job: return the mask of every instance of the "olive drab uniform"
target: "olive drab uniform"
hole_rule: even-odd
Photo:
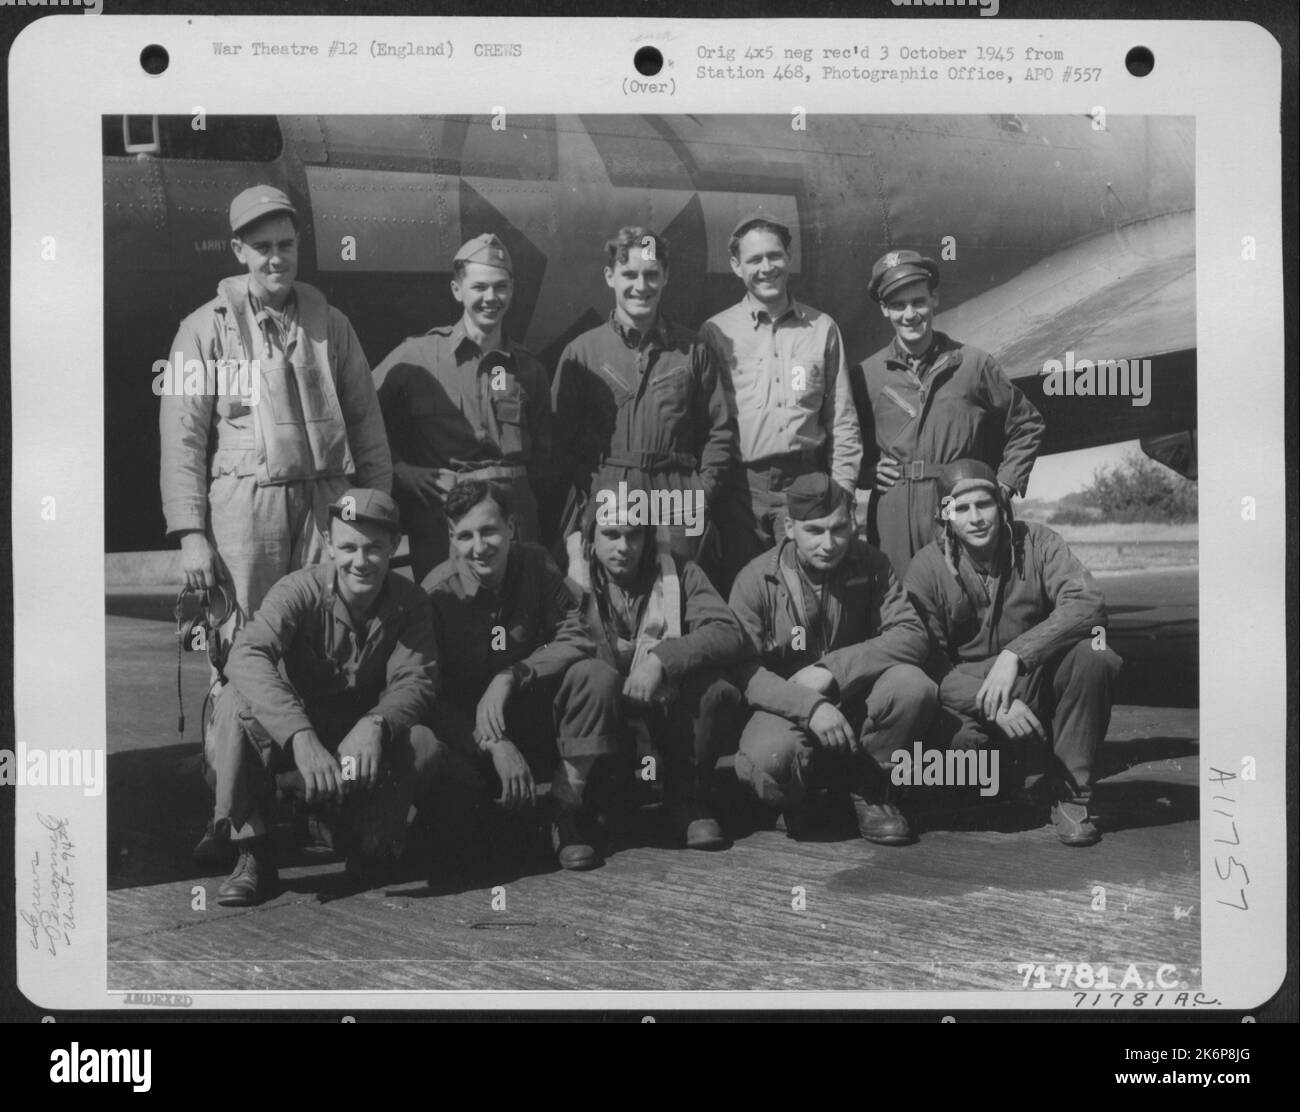
[[[649,652],[656,655],[664,668],[668,690],[659,705],[643,708],[621,702],[621,720],[641,719],[664,764],[665,801],[680,825],[712,816],[711,780],[717,760],[734,741],[742,699],[730,673],[750,652],[748,640],[736,617],[698,566],[659,548],[633,585],[621,589],[597,568],[584,564],[570,568],[571,581],[582,591],[587,626],[595,642],[597,657],[614,667],[624,680]]]
[[[1105,603],[1097,583],[1057,533],[1038,523],[1014,522],[989,581],[984,581],[960,553],[950,554],[941,538],[928,545],[912,560],[905,582],[909,598],[927,627],[933,652],[927,670],[939,684],[940,713],[935,727],[945,745],[955,748],[983,748],[997,731],[978,710],[977,695],[986,676],[1003,649],[1017,654],[1022,671],[1011,694],[1031,707],[1047,729],[1053,752],[1053,778],[1075,799],[1091,796],[1093,761],[1110,723],[1112,685],[1123,664],[1115,652],[1096,641],[1097,632],[1108,624]]]
[[[936,705],[935,686],[922,670],[928,649],[925,628],[883,555],[856,537],[841,563],[816,586],[800,570],[795,542],[787,539],[746,566],[733,584],[730,603],[757,652],[757,659],[746,666],[745,698],[753,713],[741,737],[734,769],[760,800],[784,808],[798,805],[808,787],[829,786],[828,773],[851,791],[868,797],[879,790],[896,748],[907,748],[928,723]],[[827,669],[835,681],[838,707],[861,738],[863,752],[849,769],[840,767],[811,742],[809,719],[826,697],[789,679],[811,663]]]
[[[963,458],[980,459],[995,470],[999,482],[1023,495],[1046,431],[1042,416],[987,353],[935,331],[931,346],[920,358],[913,358],[895,341],[853,369],[852,378],[866,445],[862,486],[874,488],[868,513],[868,539],[888,556],[900,580],[913,556],[933,539],[938,505],[937,480],[944,464]],[[876,463],[888,455],[899,462],[902,478],[885,493],[874,492]]]
[[[544,367],[532,354],[505,337],[498,350],[483,351],[467,334],[462,321],[404,341],[375,369],[374,378],[394,461],[438,470],[438,488],[444,495],[460,482],[476,479],[497,479],[510,486],[518,539],[529,542],[538,540],[538,507],[530,480],[549,469],[552,429],[549,387]],[[396,494],[411,545],[413,572],[418,580],[447,558],[449,549],[448,525],[439,504],[423,505],[398,483]]]
[[[573,339],[562,353],[552,387],[556,425],[561,431],[555,448],[561,475],[584,499],[604,488],[617,493],[621,481],[631,488],[663,490],[682,503],[702,493],[703,509],[708,514],[723,491],[736,451],[736,421],[725,396],[724,386],[708,347],[694,332],[666,321],[661,313],[645,333],[621,326],[612,313],[609,320]],[[674,553],[693,560],[701,547],[704,521],[695,533],[682,515],[664,526]]]

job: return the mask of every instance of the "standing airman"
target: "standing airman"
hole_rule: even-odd
[[[734,228],[729,242],[730,266],[747,291],[739,302],[711,318],[702,329],[734,404],[738,422],[740,468],[733,475],[733,486],[719,519],[724,549],[724,573],[728,585],[740,567],[784,537],[785,490],[798,476],[816,471],[827,472],[852,497],[856,486],[862,454],[861,438],[839,328],[829,316],[792,298],[789,291],[791,233],[788,227],[767,214],[756,212],[743,218]]]
[[[895,331],[892,343],[853,369],[854,391],[868,445],[864,460],[864,485],[875,489],[868,512],[868,538],[888,556],[900,580],[914,554],[932,540],[938,500],[936,482],[944,465],[961,458],[979,458],[995,470],[1003,491],[1025,495],[1031,469],[1042,445],[1046,426],[1040,414],[987,353],[934,330],[933,322],[938,306],[939,264],[912,251],[891,251],[876,261],[867,290]]]
[[[374,377],[393,455],[397,497],[409,535],[414,575],[419,580],[448,556],[448,529],[441,503],[457,482],[493,479],[509,484],[520,540],[534,542],[539,539],[537,500],[530,479],[546,474],[551,448],[551,411],[548,379],[540,361],[504,334],[503,324],[513,296],[512,261],[500,238],[485,233],[465,243],[455,255],[451,290],[464,312],[457,323],[402,342],[375,370]]]
[[[313,287],[297,281],[299,237],[295,210],[282,190],[260,184],[242,192],[231,203],[232,250],[247,273],[221,280],[215,298],[183,320],[173,346],[176,360],[187,366],[194,360],[206,367],[208,389],[191,393],[168,389],[160,397],[161,493],[168,534],[179,536],[186,584],[192,588],[232,585],[236,604],[223,636],[227,638],[255,613],[267,591],[286,573],[322,560],[329,507],[355,477],[356,486],[388,492],[392,481],[391,460],[368,363],[349,320]],[[220,390],[216,384],[237,382],[248,390]]]

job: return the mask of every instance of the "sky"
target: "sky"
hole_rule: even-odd
[[[1034,465],[1026,496],[1032,499],[1057,500],[1066,495],[1081,490],[1090,483],[1097,467],[1116,465],[1131,451],[1141,451],[1137,440],[1080,450],[1072,452],[1040,456]]]

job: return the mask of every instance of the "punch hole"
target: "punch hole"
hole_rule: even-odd
[[[645,46],[637,50],[634,56],[634,66],[640,75],[649,77],[657,75],[663,67],[663,57],[661,52],[658,48],[651,46]]]
[[[169,55],[167,50],[159,44],[150,44],[141,51],[140,58],[140,65],[149,76],[158,76],[165,72],[169,64]]]
[[[1125,63],[1129,73],[1136,77],[1144,77],[1150,74],[1154,67],[1154,56],[1151,50],[1144,46],[1138,46],[1129,50],[1126,56]]]

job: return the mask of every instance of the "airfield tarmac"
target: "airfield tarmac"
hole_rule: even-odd
[[[1125,660],[1095,795],[1105,837],[1092,849],[1065,848],[1038,816],[1007,804],[948,801],[955,809],[923,808],[918,843],[901,849],[870,846],[848,828],[797,843],[771,827],[745,828],[726,852],[708,854],[674,849],[654,833],[654,807],[643,811],[641,833],[593,873],[561,873],[543,856],[497,878],[506,906],[496,911],[491,885],[436,895],[419,874],[386,888],[334,898],[342,864],[298,856],[280,870],[285,891],[262,907],[234,910],[214,903],[220,880],[192,863],[188,854],[206,820],[208,799],[194,762],[207,659],[187,653],[182,662],[187,731],[183,742],[176,735],[176,642],[169,598],[150,588],[115,588],[107,598],[108,834],[108,988],[115,991],[293,990],[905,990],[1020,989],[1026,964],[1043,964],[1054,985],[1059,964],[1108,966],[1116,986],[1131,964],[1146,983],[1166,964],[1163,980],[1195,991],[1200,985],[1197,571],[1194,567],[1101,576],[1111,616],[1110,644]],[[193,910],[195,886],[203,888],[207,910]]]

